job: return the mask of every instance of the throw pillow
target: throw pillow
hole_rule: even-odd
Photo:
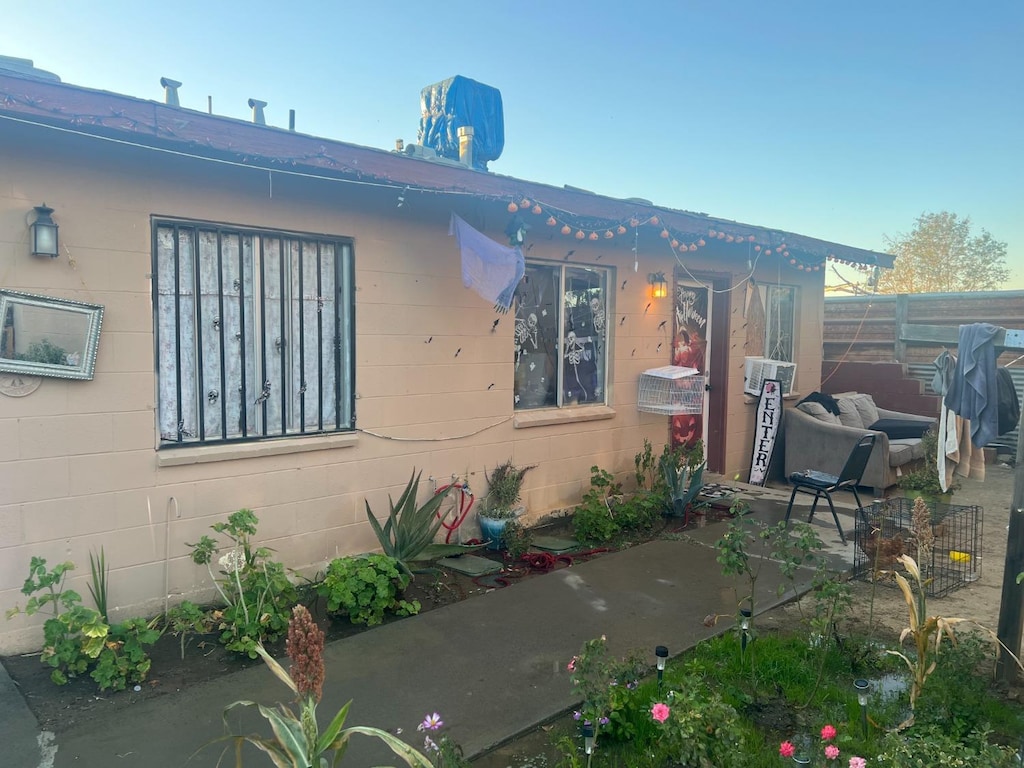
[[[840,411],[839,418],[840,423],[848,427],[862,429],[866,426],[861,415],[852,398],[845,397],[843,398],[838,398],[839,407]]]
[[[795,407],[821,421],[831,424],[840,424],[839,417],[829,411],[819,403],[813,402],[802,402]]]
[[[851,398],[860,415],[864,425],[869,425],[879,420],[879,411],[871,395],[865,394],[860,394]]]

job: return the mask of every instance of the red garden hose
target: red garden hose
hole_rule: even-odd
[[[475,500],[474,495],[466,483],[457,481],[440,487],[436,490],[435,495],[443,493],[451,488],[457,490],[459,494],[459,501],[455,518],[451,523],[446,522],[439,508],[437,514],[447,532],[444,543],[449,543],[453,532],[459,528],[468,514]]]

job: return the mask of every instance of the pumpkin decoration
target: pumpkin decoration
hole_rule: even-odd
[[[507,207],[508,213],[516,213],[519,209],[518,205],[514,202],[510,202]]]
[[[555,226],[557,223],[556,219],[552,216],[549,216],[546,222],[548,226]]]
[[[594,241],[598,240],[599,238],[598,234],[595,232],[591,232],[589,236],[589,240]]]
[[[561,229],[561,233],[564,235],[568,235],[571,233],[571,229],[569,225],[565,224]]]
[[[581,240],[583,240],[586,236],[583,230],[578,230],[575,235],[576,239]]]
[[[542,209],[540,205],[536,204],[535,204],[531,210],[534,215],[539,215],[542,213]]]
[[[625,234],[627,230],[625,226],[620,224],[617,229],[618,234]]]

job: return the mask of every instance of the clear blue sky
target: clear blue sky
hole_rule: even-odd
[[[535,0],[432,3],[419,1],[177,2],[7,2],[0,34],[0,54],[26,58],[73,84],[155,99],[162,99],[161,75],[182,81],[182,106],[205,110],[210,95],[216,113],[245,119],[249,97],[268,101],[267,121],[283,127],[295,108],[298,131],[386,149],[417,138],[420,88],[458,73],[499,88],[505,102],[505,154],[490,167],[498,173],[559,185],[569,184],[617,197],[643,197],[664,205],[797,232],[864,248],[885,250],[885,236],[910,231],[921,212],[954,211],[1006,243],[1013,278],[1004,288],[1024,289],[1024,3],[1014,0],[985,2],[897,0],[838,3],[826,1]]]

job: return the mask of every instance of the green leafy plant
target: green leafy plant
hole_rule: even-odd
[[[398,562],[399,568],[411,578],[413,574],[411,567],[413,563],[472,551],[478,547],[464,545],[434,543],[434,538],[442,524],[444,518],[437,516],[438,509],[450,490],[451,486],[435,494],[421,506],[417,504],[420,474],[414,470],[410,480],[396,503],[389,497],[389,516],[382,526],[372,511],[369,502],[365,502],[367,517],[384,553]]]
[[[109,591],[108,586],[109,568],[106,562],[104,549],[101,547],[99,554],[90,553],[90,577],[89,590],[97,609],[105,621],[109,624],[108,607],[108,597]]]
[[[417,730],[424,733],[424,751],[434,768],[470,768],[470,762],[465,758],[462,747],[448,735],[439,732],[444,724],[439,713],[435,712],[425,716],[423,721],[417,726]]]
[[[505,526],[502,535],[502,540],[510,559],[518,560],[529,551],[533,540],[532,530],[516,520],[510,520]]]
[[[489,475],[485,474],[488,484],[488,491],[483,500],[483,514],[494,519],[512,519],[518,516],[516,508],[521,498],[521,491],[526,473],[535,467],[535,465],[519,468],[509,459],[495,467]]]
[[[371,554],[365,556],[336,558],[329,564],[326,576],[318,588],[318,593],[327,598],[327,607],[330,612],[346,614],[353,623],[371,626],[381,623],[386,613],[391,612],[401,616],[415,615],[421,608],[419,601],[405,601],[400,598],[401,592],[409,585],[410,577],[400,570],[395,559],[383,554]]]
[[[705,766],[709,768],[739,768],[748,764],[740,749],[742,738],[742,729],[739,715],[710,684],[691,679],[688,684],[678,689],[671,690],[651,706],[651,718],[659,724],[660,736],[659,750],[671,760],[673,765],[690,766]]]
[[[63,365],[67,365],[67,351],[61,347],[56,345],[44,338],[43,340],[31,343],[25,353],[15,354],[15,358],[19,360],[46,364]]]
[[[739,577],[746,580],[745,595],[737,601],[737,611],[746,610],[747,638],[755,637],[754,623],[756,614],[755,596],[757,582],[764,566],[771,561],[776,564],[785,580],[779,584],[777,593],[781,596],[795,579],[798,569],[803,566],[813,566],[821,562],[816,553],[823,548],[823,544],[811,525],[796,522],[788,524],[784,521],[772,526],[747,516],[748,507],[744,501],[736,501],[731,508],[732,516],[724,534],[715,544],[718,554],[716,558],[723,575]],[[750,546],[754,541],[759,544],[757,553],[752,553]],[[710,623],[717,621],[718,616],[711,616]]]
[[[938,435],[935,427],[931,427],[922,436],[921,443],[924,454],[919,464],[899,478],[898,485],[902,490],[913,495],[919,493],[932,497],[936,497],[952,493],[960,488],[960,482],[955,479],[945,492],[941,487],[937,464],[938,444]]]
[[[580,706],[573,716],[581,724],[593,727],[595,738],[603,732],[607,738],[631,739],[635,734],[625,714],[631,691],[637,687],[639,680],[647,670],[647,665],[637,653],[631,653],[621,658],[614,658],[608,650],[606,636],[584,642],[578,655],[574,656],[567,665],[574,695],[582,700]]]
[[[340,764],[352,735],[361,734],[379,739],[411,768],[433,768],[430,761],[421,753],[386,731],[368,726],[343,727],[352,701],[348,701],[326,727],[321,731],[317,718],[317,706],[321,698],[324,675],[323,646],[325,638],[304,606],[294,606],[288,629],[287,652],[292,662],[289,672],[269,655],[261,643],[256,645],[257,652],[274,675],[293,692],[298,711],[285,704],[270,707],[247,700],[234,701],[225,708],[223,718],[228,734],[222,739],[235,744],[236,768],[242,767],[242,746],[247,742],[266,754],[277,768],[326,768]],[[231,733],[228,721],[230,713],[237,708],[255,708],[272,727],[273,737]]]
[[[257,659],[257,644],[263,640],[274,641],[286,632],[290,608],[297,600],[297,590],[288,577],[282,564],[271,559],[272,549],[254,546],[253,541],[257,531],[258,519],[251,509],[242,509],[229,515],[228,521],[210,526],[216,533],[223,534],[232,544],[218,560],[220,577],[213,575],[212,558],[221,551],[217,541],[205,535],[195,544],[188,544],[192,549],[192,559],[196,564],[205,565],[225,607],[210,614],[221,631],[221,642],[231,651]]]
[[[53,615],[44,622],[44,645],[39,659],[52,668],[51,679],[58,685],[66,684],[69,679],[84,673],[103,650],[109,629],[99,612],[82,606],[79,593],[63,587],[67,572],[74,569],[73,563],[66,561],[48,569],[44,558],[32,557],[30,561],[30,572],[20,592],[29,597],[24,611],[28,616],[48,609]],[[8,620],[22,611],[17,606],[6,613]]]
[[[976,731],[965,738],[952,736],[941,726],[936,725],[906,733],[893,732],[886,735],[868,763],[871,768],[905,768],[909,766],[937,766],[961,768],[974,768],[978,766],[989,768],[1006,768],[1020,766],[1015,749],[989,743],[987,731]]]
[[[572,520],[575,538],[585,542],[605,542],[610,540],[619,532],[620,528],[612,512],[612,498],[621,494],[621,484],[617,482],[612,474],[596,466],[591,466],[591,476],[590,487],[575,510]]]
[[[129,683],[139,683],[145,680],[151,666],[151,660],[145,648],[159,640],[161,632],[155,628],[154,623],[141,618],[133,618],[111,626],[103,648],[97,658],[95,666],[90,675],[102,690],[124,690]]]
[[[213,631],[214,623],[209,613],[190,601],[186,600],[169,609],[164,618],[165,626],[172,634],[179,638],[181,657],[184,660],[186,647],[191,635],[200,634],[206,634]]]

